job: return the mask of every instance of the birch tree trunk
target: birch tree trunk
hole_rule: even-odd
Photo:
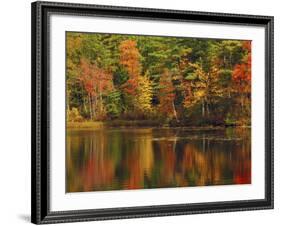
[[[92,106],[92,103],[90,94],[88,94],[89,110],[90,114],[90,119],[93,120]]]
[[[177,115],[177,113],[175,108],[174,101],[172,101],[173,113],[175,118],[178,123],[179,121]]]
[[[204,99],[202,99],[202,117],[206,116],[205,115],[205,106]]]

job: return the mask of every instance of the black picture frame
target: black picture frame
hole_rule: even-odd
[[[274,18],[270,16],[246,15],[218,13],[154,9],[79,4],[50,2],[34,2],[31,7],[32,11],[32,169],[32,197],[31,220],[35,224],[101,220],[126,218],[147,217],[176,215],[250,210],[270,209],[273,208],[273,116],[273,71],[274,67],[273,62],[273,24]],[[150,20],[170,20],[184,22],[209,23],[216,23],[230,25],[235,24],[249,26],[261,26],[265,28],[265,117],[265,199],[220,202],[189,204],[181,204],[135,207],[62,211],[54,212],[50,211],[50,182],[49,167],[50,161],[49,150],[50,146],[49,131],[50,127],[49,116],[50,103],[49,102],[49,92],[50,88],[49,77],[49,54],[48,37],[49,15],[53,13],[60,14],[84,15],[95,16],[131,18],[136,18]]]

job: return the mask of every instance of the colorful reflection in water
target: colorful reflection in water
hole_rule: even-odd
[[[251,148],[250,129],[240,128],[233,128],[213,130],[163,129],[153,128],[126,128],[122,129],[109,129],[89,131],[81,130],[67,130],[66,177],[66,192],[75,192],[130,189],[157,188],[186,186],[224,185],[229,184],[247,184],[251,183]]]

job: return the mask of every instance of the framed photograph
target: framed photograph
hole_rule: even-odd
[[[49,2],[33,2],[32,8],[32,222],[37,224],[175,215],[265,209],[273,208],[273,16],[264,16],[122,7]]]

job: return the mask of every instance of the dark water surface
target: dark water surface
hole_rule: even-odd
[[[213,130],[191,130],[182,128],[178,129],[170,128],[126,128],[122,129],[84,130],[67,130],[66,171],[66,192],[74,192],[91,191],[133,189],[156,188],[186,186],[222,185],[231,184],[247,184],[251,183],[251,148],[250,129],[242,128],[232,128]]]

